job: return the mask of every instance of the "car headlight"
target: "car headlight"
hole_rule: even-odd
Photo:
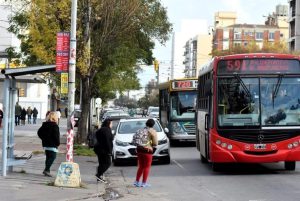
[[[165,144],[168,142],[167,137],[162,138],[164,139],[158,141],[158,145]]]
[[[185,132],[182,127],[178,122],[173,122],[172,125],[172,129],[174,134],[184,134]]]
[[[117,140],[115,142],[117,146],[127,146],[130,144],[128,142],[124,142]]]

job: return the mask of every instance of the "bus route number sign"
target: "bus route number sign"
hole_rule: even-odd
[[[299,61],[298,60],[290,59],[231,59],[229,60],[224,60],[219,62],[218,67],[218,73],[221,74],[227,74],[235,72],[238,73],[279,73],[277,72],[286,73],[299,73],[300,69]]]
[[[175,89],[196,89],[197,87],[196,80],[176,80],[178,81],[174,81],[172,84],[172,88]]]

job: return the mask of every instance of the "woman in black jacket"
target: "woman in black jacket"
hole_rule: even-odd
[[[43,172],[44,175],[47,176],[51,177],[50,170],[50,168],[56,158],[56,155],[58,151],[58,147],[60,144],[60,133],[58,125],[58,118],[56,112],[50,112],[49,114],[46,122],[43,122],[42,126],[40,127],[38,131],[38,135],[42,141],[42,145],[45,151],[46,159],[45,164],[45,168]]]
[[[102,182],[107,183],[103,176],[104,172],[106,172],[109,167],[110,167],[111,163],[112,150],[113,144],[112,145],[113,138],[112,131],[111,133],[112,121],[109,119],[105,119],[103,122],[101,127],[96,133],[97,144],[94,146],[94,150],[98,158],[99,165],[98,167],[96,176],[97,180]]]

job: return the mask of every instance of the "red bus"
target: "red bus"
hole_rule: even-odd
[[[214,170],[218,170],[222,163],[267,163],[284,161],[285,170],[295,170],[296,162],[300,160],[300,71],[299,56],[283,54],[257,53],[250,53],[215,57],[199,71],[198,83],[197,106],[196,117],[197,121],[196,132],[196,146],[200,152],[201,162],[211,162]]]

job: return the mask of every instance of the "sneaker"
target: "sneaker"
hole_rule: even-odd
[[[150,187],[152,186],[148,183],[143,183],[139,186],[145,188]]]
[[[104,176],[100,176],[96,175],[95,174],[97,181],[99,181],[106,184],[109,183],[102,177]]]
[[[45,171],[43,171],[44,176],[51,177],[53,176],[49,173],[51,172]]]
[[[135,181],[133,185],[136,187],[141,187],[141,183],[137,181]]]

